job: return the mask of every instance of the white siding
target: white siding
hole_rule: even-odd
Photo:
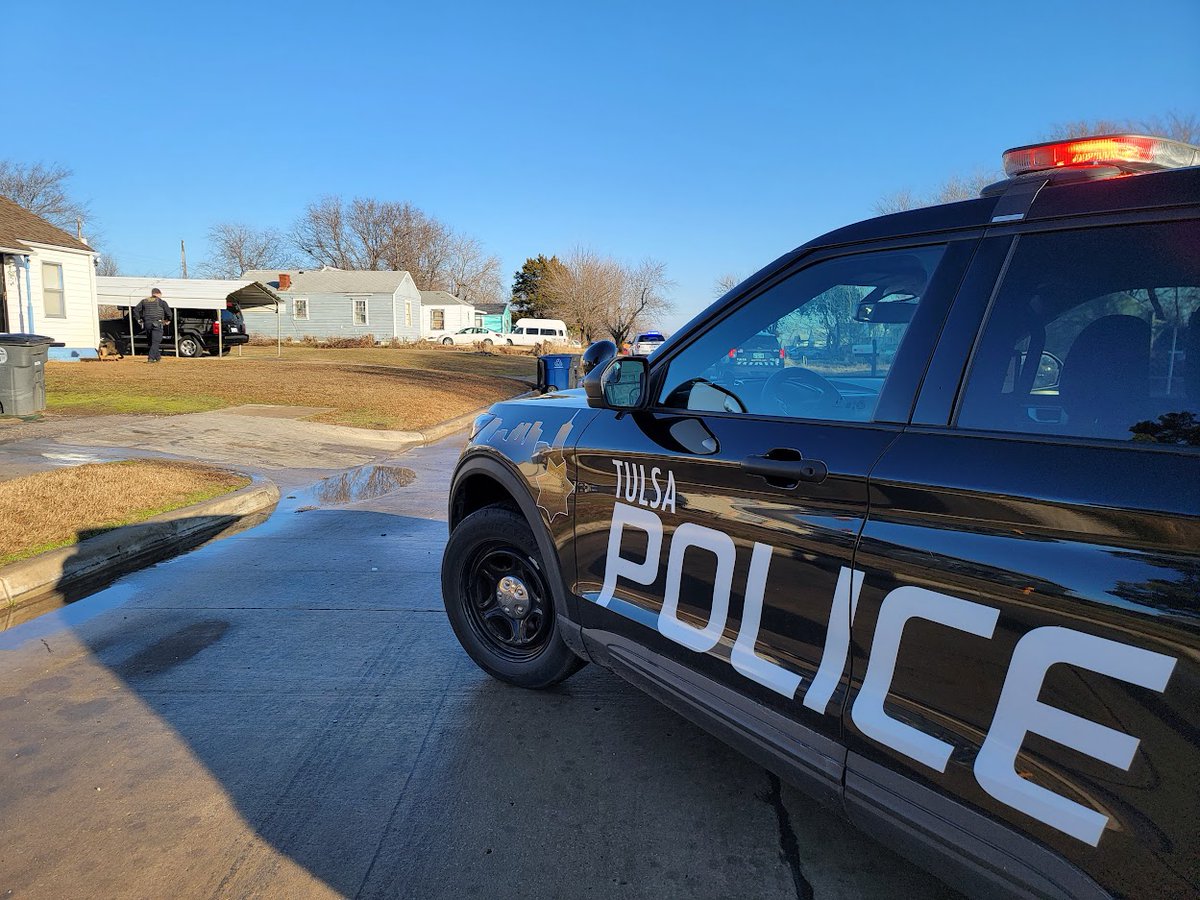
[[[473,306],[458,304],[433,304],[422,307],[422,335],[427,338],[455,332],[462,328],[474,326],[475,322],[474,310]],[[436,309],[444,313],[444,326],[439,329],[433,327],[433,313]]]
[[[64,343],[69,348],[94,348],[100,343],[93,253],[33,244],[33,249],[29,261],[29,283],[33,309],[33,321],[28,321],[29,302],[27,297],[24,267],[15,265],[15,260],[7,257],[4,271],[9,329],[13,332],[20,330],[23,319],[26,332],[46,335]],[[43,262],[62,266],[65,317],[47,317],[43,298],[42,269]]]

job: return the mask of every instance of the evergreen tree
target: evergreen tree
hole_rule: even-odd
[[[549,318],[553,310],[553,302],[547,291],[548,281],[554,272],[563,270],[563,265],[557,256],[546,257],[541,253],[535,258],[528,258],[520,270],[515,273],[512,291],[512,302],[515,315],[537,318]]]

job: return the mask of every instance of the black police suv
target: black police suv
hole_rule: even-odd
[[[820,236],[750,277],[666,342],[650,360],[590,348],[584,388],[499,404],[479,419],[453,479],[442,589],[449,618],[463,647],[486,672],[521,687],[548,687],[592,660],[608,667],[835,808],[862,828],[973,895],[1185,897],[1200,892],[1200,148],[1144,136],[1106,136],[1016,149],[1005,154],[1006,179],[968,201],[880,217]]]

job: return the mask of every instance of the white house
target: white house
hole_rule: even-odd
[[[422,318],[421,323],[421,338],[436,339],[448,333],[454,333],[462,328],[476,326],[474,305],[447,292],[439,291],[421,291]]]
[[[308,337],[320,339],[372,336],[377,342],[390,340],[413,341],[419,340],[421,327],[421,296],[410,274],[404,271],[356,271],[325,267],[314,270],[253,270],[243,273],[242,280],[261,283],[281,298],[278,317],[273,307],[246,308],[243,313],[249,332],[299,340]]]
[[[35,333],[51,337],[65,344],[65,349],[53,349],[51,355],[60,358],[77,358],[82,353],[94,354],[99,342],[99,329],[94,252],[86,243],[7,199],[0,198],[0,333]]]

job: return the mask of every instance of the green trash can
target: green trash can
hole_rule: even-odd
[[[49,347],[65,345],[52,338],[34,334],[0,334],[0,415],[21,416],[32,415],[42,411],[46,408],[45,367]]]

